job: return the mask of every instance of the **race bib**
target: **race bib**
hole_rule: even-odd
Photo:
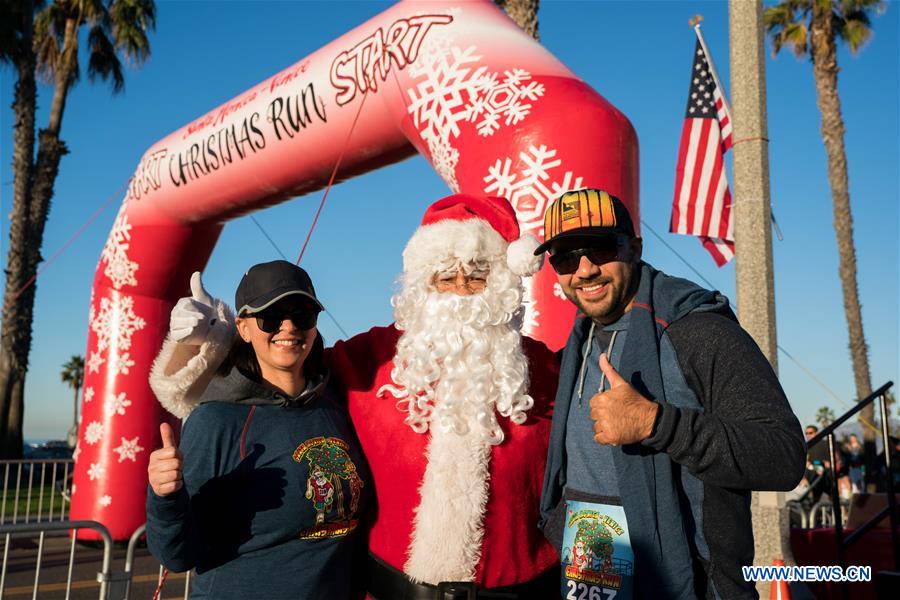
[[[568,600],[633,600],[633,566],[634,560],[625,513],[621,505],[610,503],[566,500],[566,507],[561,556],[562,597]]]

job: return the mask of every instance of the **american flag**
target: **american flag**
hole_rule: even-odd
[[[679,150],[670,232],[697,236],[720,268],[734,256],[733,215],[731,198],[724,166],[724,154],[732,146],[732,126],[728,109],[711,67],[709,58],[704,51],[697,31],[698,37],[693,60],[689,95]]]

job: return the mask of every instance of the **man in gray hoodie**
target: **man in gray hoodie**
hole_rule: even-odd
[[[744,582],[740,566],[752,564],[754,549],[750,509],[750,490],[791,490],[801,478],[805,464],[805,445],[801,428],[772,369],[750,336],[740,327],[724,296],[662,273],[641,260],[642,243],[622,202],[602,190],[588,189],[565,193],[550,206],[545,216],[545,241],[535,253],[548,251],[562,291],[581,311],[563,353],[541,506],[543,530],[562,554],[564,597],[667,598],[756,598],[753,582]]]

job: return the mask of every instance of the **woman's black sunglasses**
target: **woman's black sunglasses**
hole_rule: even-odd
[[[275,309],[270,308],[255,314],[247,316],[255,317],[257,324],[260,330],[266,333],[273,333],[279,330],[284,320],[290,320],[299,330],[308,330],[314,328],[317,322],[318,311],[312,308]]]
[[[589,261],[595,265],[599,266],[617,259],[621,248],[627,244],[629,237],[622,235],[597,238],[590,242],[590,247],[579,248],[550,255],[549,260],[551,265],[558,274],[563,275],[571,274],[577,271],[582,256],[587,257]]]

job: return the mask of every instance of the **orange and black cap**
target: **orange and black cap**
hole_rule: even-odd
[[[635,238],[635,231],[629,212],[621,200],[605,191],[592,188],[587,188],[567,192],[558,197],[548,208],[545,214],[544,228],[545,240],[535,251],[535,256],[547,251],[552,243],[558,240],[573,237],[604,237],[620,234]]]

